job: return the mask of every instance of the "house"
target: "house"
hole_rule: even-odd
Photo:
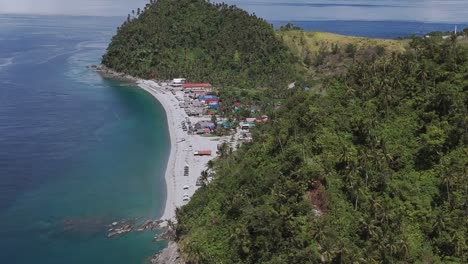
[[[239,125],[242,130],[249,130],[251,128],[255,127],[255,124],[246,122],[240,122]]]
[[[210,103],[209,106],[210,109],[218,109],[219,106],[218,103]]]
[[[216,97],[217,98],[206,98],[202,99],[198,98],[203,101],[207,104],[216,103],[216,105],[219,101],[220,100]]]
[[[183,85],[184,83],[185,85],[186,79],[184,78],[176,78],[172,80],[172,82],[171,86],[174,87],[182,87]]]
[[[235,127],[235,123],[233,122],[231,122],[225,121],[221,123],[222,127],[226,129],[230,129]]]
[[[210,150],[199,150],[201,151],[196,151],[194,152],[194,156],[210,156],[212,155],[212,151]]]
[[[195,129],[208,129],[213,130],[217,127],[216,126],[213,122],[209,121],[201,121],[195,124]]]
[[[248,123],[252,123],[256,122],[257,118],[246,118],[245,122],[246,121]]]
[[[262,122],[266,123],[270,121],[268,116],[266,115],[261,115],[261,117],[260,117],[262,121]]]
[[[210,92],[211,91],[213,91],[213,88],[211,84],[209,83],[186,83],[182,85],[182,88],[184,88],[184,90],[198,91],[202,90]]]
[[[191,96],[193,98],[199,98],[201,96],[207,95],[208,93],[208,91],[198,90],[194,91],[192,91]]]
[[[240,110],[242,105],[240,104],[242,103],[236,102],[235,102],[232,107],[234,107],[232,108],[236,111],[239,111]]]

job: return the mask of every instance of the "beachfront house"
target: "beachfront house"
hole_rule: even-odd
[[[199,97],[199,101],[205,104],[210,109],[218,109],[219,105],[219,99],[217,96],[213,95],[204,95]]]
[[[205,120],[201,121],[199,121],[199,122],[195,124],[195,129],[199,130],[200,129],[205,130],[203,129],[208,129],[213,130],[217,127],[216,126],[213,122]]]
[[[190,91],[190,98],[197,99],[201,96],[207,95],[209,93],[208,91],[198,90],[196,91]]]
[[[242,130],[248,130],[256,126],[254,125],[256,124],[249,122],[251,123],[247,122],[240,122],[239,125]]]
[[[201,91],[212,92],[213,90],[213,88],[211,84],[209,83],[184,83],[182,86],[182,88],[186,91]]]
[[[172,80],[171,86],[174,87],[181,87],[186,83],[186,79],[184,78],[176,78]]]

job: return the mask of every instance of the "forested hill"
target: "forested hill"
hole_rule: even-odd
[[[285,87],[288,82],[294,81],[292,63],[293,57],[285,46],[276,37],[272,26],[265,21],[236,7],[223,4],[213,4],[203,0],[159,0],[147,5],[145,9],[129,16],[128,20],[119,28],[102,60],[103,64],[117,71],[146,78],[168,79],[178,77],[185,77],[194,82],[205,81],[225,85],[235,85],[241,87]]]
[[[231,154],[222,152],[220,157],[212,164],[208,174],[213,180],[198,190],[189,203],[177,212],[177,238],[183,259],[190,263],[468,263],[468,48],[457,44],[456,37],[446,41],[430,39],[415,39],[404,53],[356,63],[350,67],[346,75],[334,77],[322,85],[327,93],[298,90],[275,112],[273,123],[260,126],[254,131],[254,143],[244,146]]]

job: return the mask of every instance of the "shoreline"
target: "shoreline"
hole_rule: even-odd
[[[158,218],[161,220],[167,220],[175,218],[174,189],[174,184],[170,184],[171,180],[175,174],[170,171],[174,171],[177,148],[174,120],[172,111],[173,109],[170,104],[170,99],[161,95],[162,91],[158,91],[150,85],[144,83],[147,81],[127,74],[117,72],[103,65],[94,65],[90,68],[94,68],[98,74],[107,79],[115,80],[129,83],[136,88],[141,89],[145,91],[160,103],[164,110],[166,117],[166,121],[168,128],[170,147],[169,155],[164,174],[164,179],[166,190],[166,194],[164,206],[164,210],[162,210],[162,215]]]
[[[169,221],[176,221],[176,209],[188,203],[188,201],[183,201],[183,197],[187,195],[190,199],[199,187],[195,185],[202,171],[206,170],[208,162],[216,157],[218,143],[223,140],[228,140],[228,137],[204,137],[197,135],[190,135],[182,129],[181,122],[190,120],[193,124],[201,120],[210,120],[212,116],[198,117],[188,117],[184,109],[179,107],[179,102],[167,87],[159,85],[157,82],[143,79],[116,72],[102,65],[98,66],[91,66],[104,78],[127,82],[130,82],[134,86],[145,91],[161,104],[165,112],[170,140],[170,151],[166,166],[164,177],[166,188],[166,199],[164,205],[164,209],[159,219],[163,221],[159,226],[163,228],[168,226]],[[169,241],[169,246],[158,252],[150,258],[150,263],[180,263],[177,243],[173,241]],[[193,151],[210,150],[214,156],[195,156]],[[183,168],[189,166],[189,171],[188,176],[185,176]]]
[[[184,196],[191,198],[197,189],[196,182],[202,171],[207,170],[207,163],[216,157],[218,142],[224,138],[218,137],[204,137],[197,135],[190,135],[182,129],[181,123],[189,120],[193,123],[203,120],[209,120],[211,116],[199,117],[188,117],[183,108],[179,108],[179,102],[176,98],[166,86],[161,86],[157,82],[143,79],[117,72],[102,65],[92,66],[102,77],[115,80],[129,82],[137,88],[144,90],[160,103],[165,112],[170,140],[170,151],[164,176],[166,187],[166,198],[163,212],[159,219],[165,221],[167,225],[167,220],[175,221],[175,210],[189,202],[183,200]],[[211,150],[214,156],[194,156],[193,152],[200,150]],[[189,171],[188,176],[184,176],[184,167],[189,167]]]
[[[173,94],[165,87],[160,85],[154,81],[140,79],[136,81],[138,87],[152,95],[163,107],[166,113],[168,128],[170,134],[171,148],[165,172],[166,194],[166,199],[163,213],[160,218],[162,220],[175,220],[175,210],[189,202],[183,200],[186,195],[190,199],[199,187],[195,184],[203,171],[207,169],[208,162],[216,157],[218,143],[222,140],[228,140],[228,137],[206,137],[190,134],[183,130],[181,123],[189,121],[193,123],[203,120],[210,120],[212,116],[196,117],[190,117],[186,114],[184,109],[179,106],[179,102]],[[202,150],[210,150],[213,156],[195,156],[193,152]],[[189,167],[189,174],[184,176],[184,167]]]
[[[174,201],[175,200],[174,193],[174,188],[173,184],[170,184],[171,180],[175,177],[174,173],[176,164],[177,142],[175,132],[176,128],[176,124],[174,124],[173,112],[173,108],[170,104],[170,99],[166,97],[166,99],[161,93],[150,86],[146,84],[140,79],[137,83],[137,87],[144,90],[157,100],[162,106],[165,112],[166,117],[166,121],[168,126],[170,142],[170,149],[169,156],[167,162],[165,171],[166,197],[164,208],[163,212],[160,218],[162,220],[167,220],[175,218],[175,213],[176,207]]]

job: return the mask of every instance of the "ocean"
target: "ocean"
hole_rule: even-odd
[[[165,113],[161,105],[145,92],[123,83],[105,80],[86,66],[98,63],[117,27],[122,22],[120,18],[29,16],[0,16],[0,238],[0,263],[143,263],[147,257],[166,246],[166,242],[152,242],[155,232],[134,233],[111,239],[107,238],[107,225],[115,221],[137,218],[144,220],[158,218],[162,213],[165,200],[164,172],[170,149]]]
[[[167,242],[153,242],[154,232],[134,233],[111,239],[107,238],[106,226],[115,221],[137,218],[141,221],[158,218],[162,214],[165,198],[164,172],[170,149],[166,118],[163,107],[145,92],[128,84],[104,79],[87,66],[98,63],[117,27],[125,18],[101,17],[0,15],[0,238],[0,263],[142,263],[155,252],[166,246]],[[411,22],[380,22],[304,21],[296,24],[304,28],[359,36],[392,38],[438,30],[450,30],[454,25]]]
[[[325,20],[321,21],[272,21],[273,26],[277,29],[283,25],[290,23],[300,27],[305,30],[314,31],[322,31],[345,35],[375,38],[393,39],[403,37],[409,37],[413,35],[421,37],[430,32],[437,31],[448,31],[453,32],[456,26],[460,32],[464,28],[468,28],[468,22],[464,23],[428,23],[408,21],[352,21]]]

